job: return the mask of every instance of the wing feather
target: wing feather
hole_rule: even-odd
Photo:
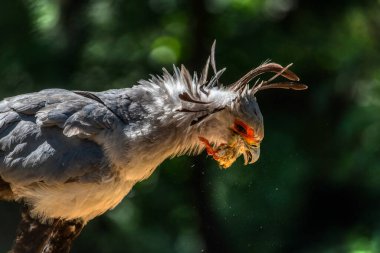
[[[110,165],[102,147],[96,141],[96,136],[103,131],[111,131],[120,119],[103,104],[90,98],[69,91],[58,89],[52,89],[5,99],[0,102],[0,178],[9,183],[25,185],[35,182],[43,181],[47,183],[79,181],[100,182],[110,175]]]

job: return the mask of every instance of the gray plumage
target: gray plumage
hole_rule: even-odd
[[[65,90],[52,89],[26,95],[17,96],[4,100],[0,103],[0,174],[3,180],[16,184],[28,184],[41,181],[56,183],[64,183],[72,180],[101,182],[102,178],[109,172],[108,163],[100,146],[90,140],[92,136],[106,129],[110,129],[119,119],[103,106],[92,100]],[[96,171],[90,168],[101,168]]]
[[[211,63],[215,75],[208,80],[209,59],[200,76],[191,76],[185,67],[175,68],[172,76],[165,68],[163,76],[152,76],[149,81],[144,80],[132,88],[112,90],[101,92],[71,91],[60,89],[50,89],[5,99],[0,102],[0,198],[22,201],[29,206],[31,216],[42,220],[57,219],[71,220],[80,219],[85,222],[116,206],[137,182],[149,177],[156,167],[166,158],[184,154],[198,154],[205,146],[207,151],[222,167],[227,168],[242,154],[246,163],[253,163],[259,158],[259,145],[264,136],[263,119],[256,100],[255,95],[260,89],[275,88],[303,89],[307,86],[294,82],[299,80],[295,74],[278,64],[266,62],[248,73],[232,85],[223,86],[219,79],[224,70],[217,71],[212,52]],[[250,80],[265,72],[276,72],[275,76],[267,81],[258,82],[251,88],[247,85]],[[291,81],[272,83],[280,75]]]

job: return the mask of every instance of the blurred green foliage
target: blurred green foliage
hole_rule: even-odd
[[[293,69],[309,87],[307,92],[266,91],[258,95],[266,126],[266,136],[263,142],[261,160],[252,166],[244,167],[241,160],[227,171],[219,170],[214,162],[203,153],[198,159],[184,157],[168,160],[147,180],[138,184],[117,208],[90,222],[74,245],[73,252],[161,252],[165,253],[222,252],[325,252],[374,253],[380,250],[380,2],[367,0],[360,1],[348,0],[317,1],[285,0],[156,0],[143,1],[96,0],[3,0],[0,9],[0,98],[50,87],[85,90],[101,90],[132,86],[140,79],[149,78],[149,74],[160,74],[162,66],[170,69],[172,64],[186,64],[192,70],[200,70],[207,57],[213,39],[217,39],[216,59],[219,67],[228,67],[222,80],[226,83],[233,82],[251,68],[269,58],[284,65],[293,62]],[[18,206],[11,203],[1,203],[0,252],[10,249],[18,220]]]

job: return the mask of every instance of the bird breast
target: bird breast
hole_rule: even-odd
[[[43,220],[47,220],[50,218],[72,219],[81,218],[85,221],[90,220],[99,215],[115,207],[128,193],[136,182],[132,181],[122,181],[116,178],[106,183],[89,183],[73,182],[64,184],[48,185],[41,183],[36,183],[27,187],[21,187],[12,189],[17,195],[31,205],[32,209],[31,212],[32,216],[41,218]]]

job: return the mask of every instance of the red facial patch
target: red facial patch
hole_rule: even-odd
[[[235,119],[234,124],[231,128],[232,130],[240,135],[246,140],[248,144],[252,145],[253,144],[258,144],[259,142],[254,135],[254,130],[250,127],[244,122],[238,119]]]

